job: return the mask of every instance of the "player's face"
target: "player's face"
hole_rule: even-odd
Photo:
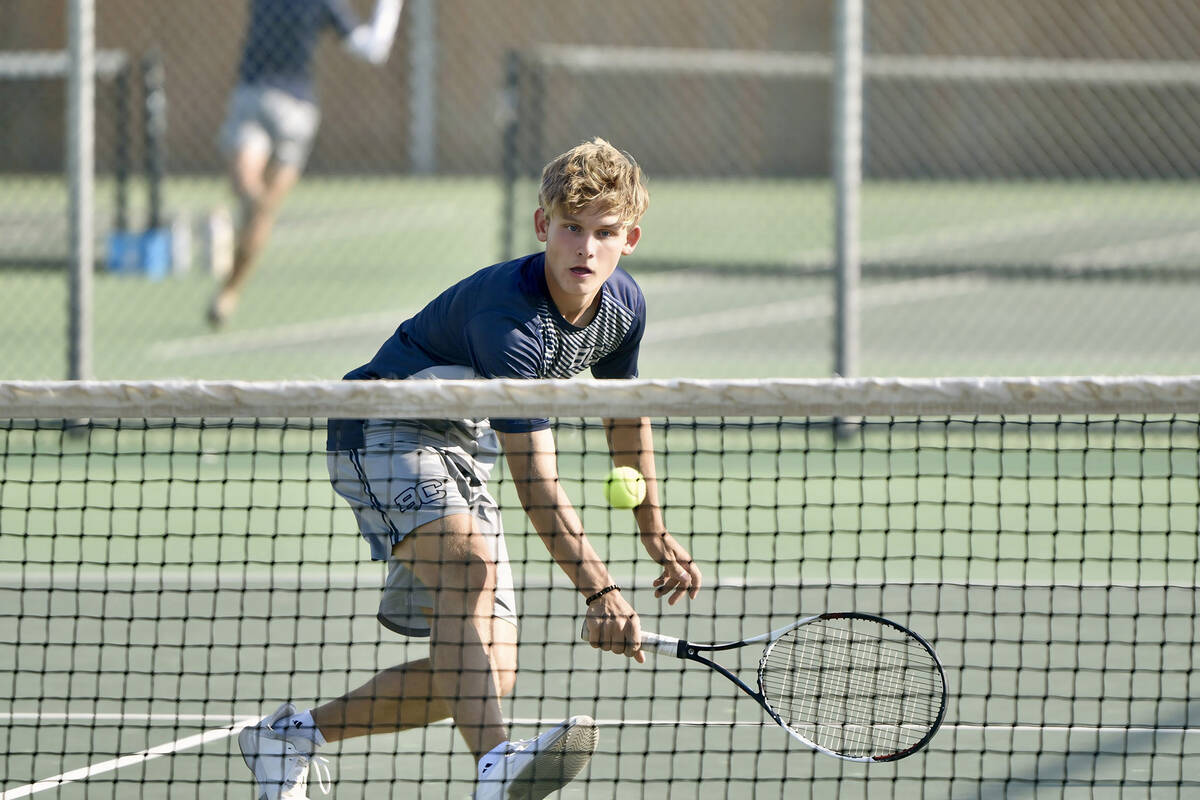
[[[535,228],[539,240],[546,244],[546,276],[551,296],[561,313],[570,321],[575,322],[591,308],[605,282],[615,270],[621,256],[631,254],[640,238],[641,228],[624,225],[616,213],[586,209],[572,213],[557,211],[549,213],[540,208],[535,212]]]

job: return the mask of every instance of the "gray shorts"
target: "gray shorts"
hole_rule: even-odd
[[[370,546],[372,560],[388,560],[388,572],[378,614],[380,623],[391,630],[411,636],[429,636],[428,616],[434,605],[430,592],[405,564],[390,557],[392,548],[415,528],[453,514],[470,514],[475,518],[479,531],[486,539],[498,571],[494,616],[517,625],[517,612],[511,567],[503,534],[500,510],[486,487],[495,456],[466,453],[465,449],[427,435],[408,435],[417,428],[400,428],[400,435],[387,435],[385,427],[370,425],[363,449],[330,452],[326,458],[333,489],[348,502],[356,517],[361,534]]]
[[[308,157],[319,125],[320,113],[315,104],[275,88],[241,84],[236,87],[229,101],[227,115],[219,136],[220,148],[228,159],[244,148],[254,148],[269,153],[276,162],[303,169]]]

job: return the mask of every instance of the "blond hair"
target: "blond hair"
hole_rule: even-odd
[[[596,137],[590,141],[582,143],[555,158],[544,167],[539,194],[539,204],[545,212],[577,213],[590,206],[606,212],[616,213],[623,224],[631,228],[637,225],[648,207],[649,197],[642,171],[632,156],[616,148],[602,138]]]

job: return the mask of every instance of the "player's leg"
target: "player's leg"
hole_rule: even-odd
[[[236,239],[233,267],[223,288],[238,293],[249,277],[268,239],[283,201],[299,180],[301,172],[297,166],[268,159],[264,164],[258,152],[244,152],[239,155],[232,167],[235,189],[241,205],[241,223]]]
[[[478,758],[508,738],[501,711],[499,678],[490,652],[495,624],[493,615],[498,569],[489,547],[471,514],[454,514],[415,529],[393,548],[393,557],[407,564],[432,596],[430,659],[434,699],[448,707],[468,748]]]
[[[340,739],[421,726],[451,715],[452,705],[446,701],[446,690],[437,687],[430,659],[422,659],[381,672],[364,685],[342,697],[307,712],[299,712],[289,703],[255,726],[242,732],[239,738],[244,760],[254,773],[263,798],[304,798],[309,764],[320,747]],[[390,629],[415,635],[428,635],[434,626],[433,596],[404,562],[393,559],[378,617]],[[510,568],[505,554],[499,566],[502,600],[486,610],[491,625],[481,627],[498,694],[510,694],[516,681],[517,623]],[[348,493],[364,534],[376,555],[393,534],[390,528],[396,522],[357,501],[363,499],[353,490],[367,486],[370,482],[340,481],[351,458],[335,455],[330,459],[335,488]],[[358,475],[378,472],[380,459],[356,459]],[[488,543],[486,558],[505,552],[499,536]],[[403,474],[407,457],[391,461],[391,470]],[[446,527],[434,521],[423,528]],[[401,556],[408,551],[398,547]]]
[[[257,265],[259,257],[269,238],[283,200],[299,180],[301,173],[297,167],[262,158],[262,154],[256,151],[241,151],[231,166],[232,178],[241,208],[240,221],[235,240],[234,256],[231,269],[215,298],[210,310],[210,323],[220,325],[234,313],[245,285]]]
[[[230,99],[226,118],[219,135],[219,145],[227,161],[231,188],[239,208],[237,216],[237,239],[241,236],[248,211],[262,194],[268,165],[271,161],[273,145],[271,133],[262,117],[263,91],[257,87],[243,85],[236,87]],[[237,302],[236,294],[225,290],[223,285],[214,296],[208,310],[208,320],[214,327],[222,324],[232,312]],[[235,243],[235,255],[240,246]]]
[[[230,177],[240,208],[232,268],[210,306],[209,321],[214,327],[223,324],[236,309],[244,286],[256,268],[260,256],[269,238],[281,205],[300,178],[319,123],[319,114],[314,104],[271,89],[247,90],[241,100],[241,133],[229,133]]]
[[[482,537],[487,556],[496,564],[496,587],[491,608],[484,610],[492,619],[487,648],[502,697],[512,692],[516,679],[518,621],[511,569],[503,536],[501,517],[493,499],[482,488],[490,471],[487,463],[473,463],[470,478],[462,469],[430,451],[380,455],[378,451],[363,451],[353,455],[332,455],[329,468],[335,490],[349,501],[375,558],[387,554],[389,566],[378,614],[379,622],[391,631],[409,636],[428,637],[433,626],[434,597],[412,569],[410,548],[395,546],[423,528],[418,524],[412,533],[400,533],[418,522],[437,529],[445,525],[440,516],[463,516],[465,511],[475,518],[474,527]],[[423,659],[382,671],[364,685],[312,711],[314,721],[328,741],[377,732],[388,732],[415,727],[452,716],[451,708],[435,689],[430,659]],[[371,495],[396,499],[392,506],[371,503]]]
[[[427,657],[382,671],[360,687],[335,700],[312,710],[312,718],[327,742],[376,733],[386,733],[420,727],[452,716],[450,707],[435,691],[430,661]],[[498,618],[493,625],[489,655],[497,676],[500,696],[507,696],[514,689],[516,673],[517,627]]]
[[[590,717],[573,717],[528,740],[510,741],[501,711],[502,679],[493,655],[495,631],[509,626],[497,619],[497,592],[505,591],[504,578],[509,575],[502,539],[489,538],[481,529],[481,516],[455,515],[413,531],[392,549],[394,556],[407,564],[432,595],[430,675],[432,696],[450,710],[461,736],[478,760],[477,800],[492,798],[541,798],[561,788],[585,767],[595,749],[598,735]]]

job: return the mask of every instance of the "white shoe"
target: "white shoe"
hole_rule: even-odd
[[[493,763],[482,763],[479,780],[473,800],[539,800],[563,787],[584,769],[597,746],[598,733],[593,718],[581,715],[573,717],[535,738],[508,743],[505,753]]]
[[[245,762],[254,775],[258,789],[257,800],[307,800],[307,777],[315,746],[311,741],[298,737],[286,737],[271,727],[278,721],[294,715],[297,709],[290,703],[284,703],[272,714],[253,726],[248,727],[239,732],[238,741]],[[316,756],[316,767],[321,788],[327,795],[328,769],[325,759]]]

